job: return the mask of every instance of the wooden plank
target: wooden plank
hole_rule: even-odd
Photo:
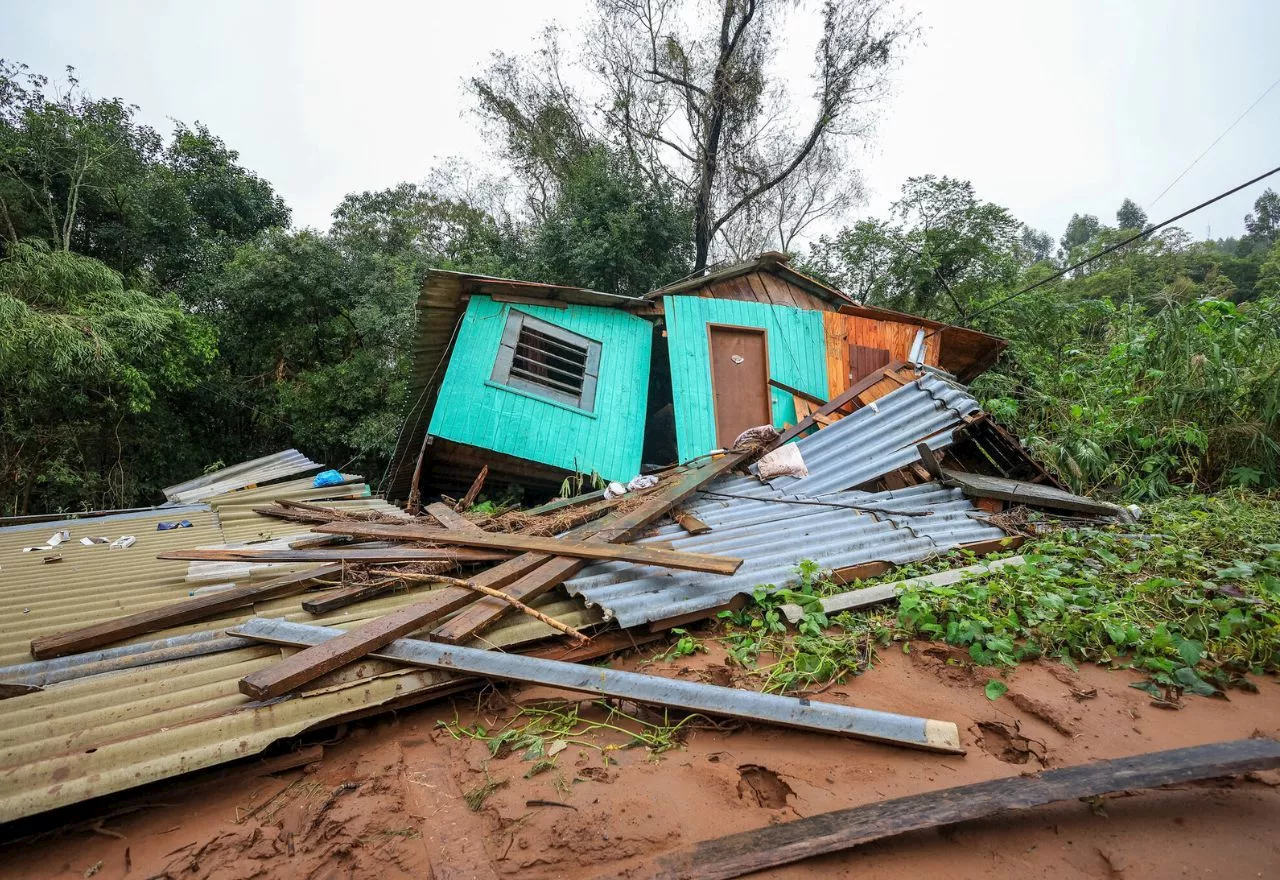
[[[443,561],[464,563],[498,561],[510,558],[513,553],[494,550],[483,550],[466,547],[450,548],[435,548],[365,547],[353,547],[294,550],[285,548],[275,549],[194,549],[167,551],[156,555],[158,559],[202,561],[263,563],[267,562],[402,561]],[[318,525],[316,529],[369,528],[378,524],[328,523]],[[336,530],[336,534],[352,534]]]
[[[792,387],[775,379],[769,378],[767,383],[771,386],[791,395],[802,399],[821,408],[827,402],[822,398]]]
[[[604,498],[605,490],[601,489],[589,493],[562,499],[558,499],[523,512],[529,515],[540,515],[549,513],[569,507],[591,503]]]
[[[677,510],[672,514],[677,523],[690,535],[699,535],[707,533],[711,531],[711,527],[695,516],[687,511],[681,510]]]
[[[399,586],[395,583],[382,583],[374,585],[362,585],[347,587],[325,593],[313,599],[304,600],[301,604],[303,609],[312,614],[322,614],[388,594],[395,591]]]
[[[817,409],[815,413],[819,415],[827,415],[835,412],[852,403],[856,403],[860,395],[891,374],[908,365],[904,362],[898,361],[873,373]],[[817,424],[812,414],[807,418],[803,419],[783,433],[775,445],[780,445],[793,439]]]
[[[744,461],[748,455],[731,453],[692,469],[662,487],[646,502],[623,516],[613,516],[597,527],[585,526],[581,536],[590,542],[610,542],[628,539],[684,501],[700,488]],[[499,600],[486,597],[433,631],[432,639],[452,644],[464,643],[494,623],[509,611],[509,607]],[[583,559],[559,558],[551,560],[505,589],[509,595],[526,602],[549,591],[577,573],[586,564]]]
[[[456,586],[432,591],[422,602],[400,608],[361,627],[348,630],[341,637],[321,645],[301,651],[279,663],[250,674],[240,681],[239,688],[242,693],[260,700],[276,697],[372,652],[398,638],[423,628],[434,621],[471,603],[476,595],[473,591]],[[497,588],[504,586],[546,559],[534,554],[526,554],[489,569],[474,578],[474,582]]]
[[[991,816],[1007,810],[1024,809],[1064,801],[1094,798],[1110,793],[1186,783],[1280,767],[1280,741],[1258,738],[1182,748],[1084,764],[1027,776],[1016,776],[918,794],[827,813],[710,840],[659,857],[645,871],[646,876],[668,880],[724,880],[922,829],[933,828]]]
[[[473,505],[481,490],[488,475],[489,471],[488,465],[484,465],[467,491],[463,498],[459,501],[456,509],[460,512],[468,509]]]
[[[137,636],[204,619],[222,612],[304,592],[314,580],[341,572],[341,566],[336,564],[288,574],[258,585],[246,586],[210,593],[70,631],[39,637],[31,642],[30,650],[34,659],[41,660],[82,652]]]
[[[595,560],[617,560],[647,565],[717,574],[732,574],[742,565],[742,559],[632,545],[580,542],[566,539],[466,530],[434,529],[420,527],[343,522],[326,524],[316,527],[321,532],[396,540],[412,540],[514,551],[533,552]]]
[[[829,615],[860,608],[897,598],[902,592],[920,587],[951,585],[1004,567],[1023,564],[1024,560],[1020,555],[908,579],[836,594],[822,598],[819,603],[823,613]],[[778,608],[791,623],[796,623],[803,617],[804,609],[797,604],[783,604]]]
[[[479,527],[442,502],[435,502],[427,506],[426,512],[440,523],[443,527],[458,530],[469,530],[480,531]]]
[[[556,309],[566,309],[568,304],[560,300],[518,294],[490,293],[489,296],[493,301],[503,303],[533,305]]]

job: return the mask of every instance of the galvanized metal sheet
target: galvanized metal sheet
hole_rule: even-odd
[[[555,660],[477,650],[412,639],[399,639],[375,652],[375,656],[413,664],[493,678],[543,685],[596,695],[831,734],[835,734],[947,753],[962,753],[955,724],[844,705],[719,686]],[[317,645],[341,635],[336,630],[256,618],[233,630],[236,636],[292,645]]]
[[[172,503],[188,503],[202,501],[237,489],[270,482],[321,468],[324,466],[312,461],[296,449],[289,449],[283,451],[216,470],[193,479],[163,489],[163,494]]]

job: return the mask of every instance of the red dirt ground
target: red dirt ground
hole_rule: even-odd
[[[981,689],[990,674],[949,660],[946,648],[916,644],[910,654],[886,648],[873,670],[814,698],[956,721],[969,754],[957,758],[762,726],[692,729],[681,747],[656,756],[641,748],[599,749],[626,742],[625,734],[589,734],[560,751],[552,768],[526,779],[533,763],[514,753],[491,758],[486,743],[452,737],[437,721],[500,727],[519,705],[561,695],[542,689],[509,687],[424,706],[350,726],[317,764],[271,777],[255,776],[254,765],[194,775],[88,806],[75,823],[0,845],[0,876],[7,878],[313,878],[439,879],[644,877],[654,856],[697,841],[864,803],[1052,767],[1261,734],[1280,738],[1280,704],[1274,680],[1259,680],[1260,694],[1233,692],[1229,700],[1189,697],[1178,712],[1155,707],[1130,674],[1087,667],[1077,672],[1045,662],[1024,665],[1009,678],[1009,694],[991,703]],[[1056,878],[1280,877],[1280,773],[1270,771],[1239,779],[1107,798],[1100,804],[1068,803],[911,834],[758,875],[779,878]],[[750,684],[716,652],[645,667],[648,672]],[[487,780],[501,783],[474,813],[462,797]],[[633,669],[657,648],[614,664]]]

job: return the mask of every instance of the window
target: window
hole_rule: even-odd
[[[600,343],[513,309],[508,318],[492,375],[492,381],[588,411],[593,411],[601,347]]]

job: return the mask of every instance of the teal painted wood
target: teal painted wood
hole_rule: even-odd
[[[664,301],[678,449],[682,461],[717,449],[711,377],[707,323],[759,328],[767,331],[770,378],[825,399],[827,395],[825,340],[821,312],[761,303],[687,296],[667,296]],[[771,388],[774,424],[779,427],[797,421],[791,395]]]
[[[648,321],[620,310],[571,304],[564,309],[498,303],[485,296],[474,296],[466,310],[428,430],[435,436],[570,470],[598,473],[607,479],[626,481],[640,472],[653,327]],[[592,414],[490,381],[503,330],[512,308],[601,343],[597,390]]]

